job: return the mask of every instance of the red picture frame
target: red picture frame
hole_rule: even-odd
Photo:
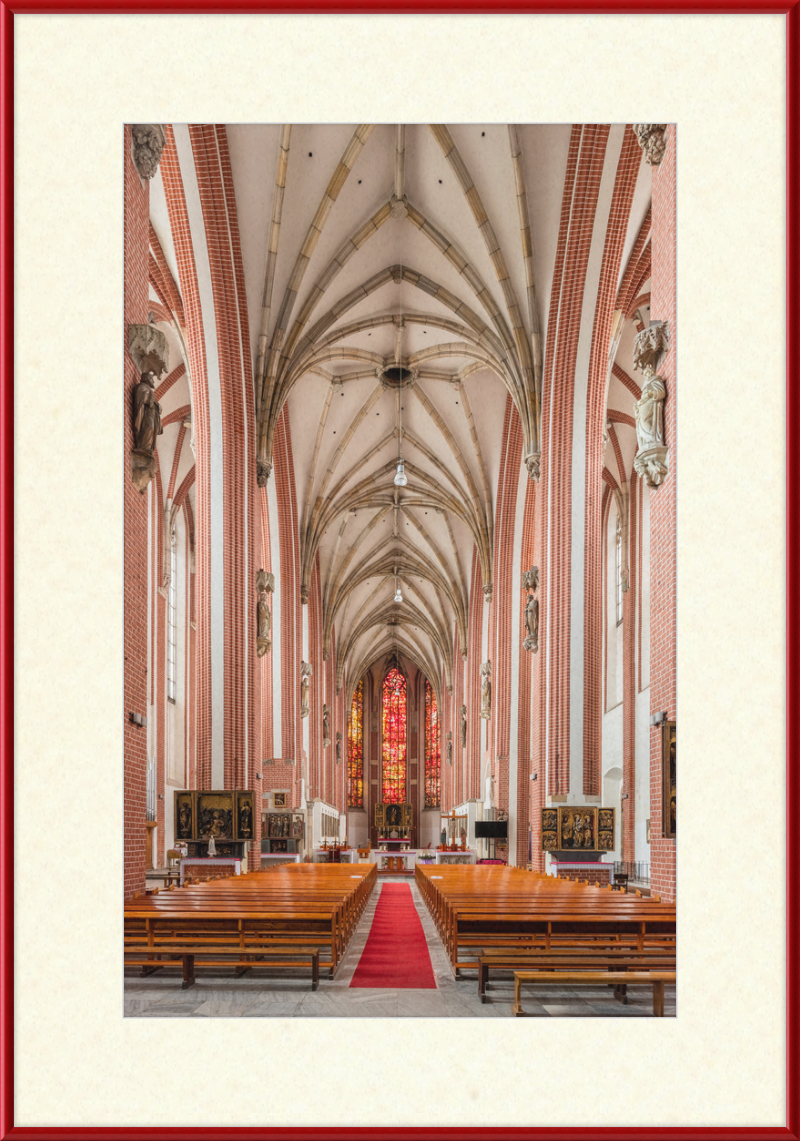
[[[0,233],[2,274],[0,284],[0,514],[2,518],[2,558],[0,562],[0,728],[2,735],[2,812],[0,834],[2,909],[0,916],[0,988],[2,992],[0,1098],[0,1141],[10,1138],[42,1139],[104,1137],[127,1138],[303,1138],[366,1137],[390,1140],[415,1136],[442,1138],[561,1138],[565,1141],[594,1138],[694,1138],[793,1139],[800,1138],[800,1094],[798,1044],[800,1013],[797,985],[799,895],[796,823],[800,808],[800,689],[797,676],[798,642],[798,482],[793,469],[795,426],[800,418],[800,367],[792,336],[800,325],[800,243],[798,239],[798,203],[800,196],[800,2],[756,4],[745,2],[705,3],[700,10],[693,0],[679,0],[660,6],[623,1],[585,0],[576,6],[508,0],[496,5],[474,0],[456,2],[410,0],[387,7],[372,0],[347,4],[256,4],[239,1],[223,7],[214,0],[196,0],[192,3],[100,3],[88,5],[60,0],[19,0],[0,4],[0,162]],[[786,488],[787,584],[786,607],[786,739],[787,743],[786,954],[786,1117],[784,1126],[720,1127],[538,1128],[444,1127],[415,1129],[400,1127],[214,1128],[124,1127],[18,1127],[14,1125],[14,893],[13,870],[14,836],[13,766],[14,748],[14,462],[13,215],[14,19],[17,14],[91,13],[206,13],[299,12],[387,13],[529,13],[642,14],[702,12],[733,15],[773,13],[786,16],[787,309],[787,463],[790,474]],[[669,1084],[669,1075],[654,1075],[654,1088]]]

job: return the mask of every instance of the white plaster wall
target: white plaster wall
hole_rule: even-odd
[[[643,692],[650,685],[650,491],[645,484],[642,488],[641,536],[642,544],[641,575],[642,579],[641,588],[641,683]]]
[[[436,848],[440,841],[441,821],[441,809],[426,809],[419,813],[418,828],[418,847],[426,847],[429,843],[432,848]]]
[[[615,500],[610,507],[605,537],[606,547],[606,583],[605,616],[607,632],[607,679],[606,711],[613,709],[622,702],[623,692],[622,684],[623,650],[623,623],[617,625],[616,614],[616,523],[618,513]],[[630,596],[626,594],[623,605],[627,603]]]
[[[347,838],[351,846],[365,846],[369,838],[369,821],[367,812],[359,809],[351,810],[347,811]]]
[[[615,807],[615,849],[604,857],[607,860],[620,860],[622,847],[622,803],[621,799],[623,768],[623,707],[621,703],[604,715],[602,726],[602,792],[601,801],[602,807]]]
[[[646,822],[650,817],[650,733],[656,731],[651,729],[649,723],[650,707],[650,692],[648,687],[638,694],[635,703],[635,751],[636,787],[635,861],[650,861],[650,846],[646,838]]]

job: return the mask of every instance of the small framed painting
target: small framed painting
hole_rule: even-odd
[[[285,792],[273,792],[273,807],[276,809],[285,809],[287,806],[287,800],[288,794]]]

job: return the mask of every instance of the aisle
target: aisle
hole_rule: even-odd
[[[408,883],[383,883],[366,944],[350,984],[357,988],[437,989],[426,939]]]

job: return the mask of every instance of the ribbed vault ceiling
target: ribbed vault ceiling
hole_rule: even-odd
[[[493,514],[507,396],[511,394],[523,424],[524,454],[533,470],[538,458],[542,344],[570,127],[309,125],[289,127],[227,126],[242,243],[257,397],[259,478],[269,477],[276,422],[288,406],[300,522],[301,586],[305,597],[318,559],[326,653],[336,632],[338,685],[352,686],[365,668],[396,646],[438,683],[451,684],[454,628],[465,646],[473,548],[478,552],[478,574],[485,591],[492,583]],[[410,382],[398,389],[382,375],[394,366],[410,371]],[[392,483],[401,449],[408,482],[404,488]],[[393,601],[398,581],[404,602]]]

